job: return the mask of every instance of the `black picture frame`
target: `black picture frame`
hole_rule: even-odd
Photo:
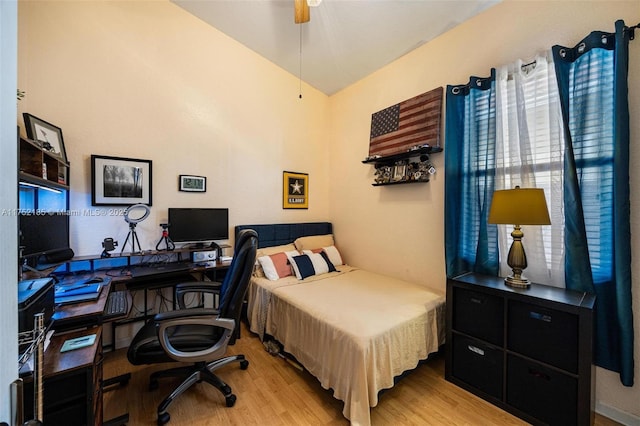
[[[96,206],[145,204],[151,206],[152,202],[152,160],[96,155],[91,155],[91,176],[92,190],[91,205]]]
[[[184,192],[206,192],[206,177],[202,176],[190,175],[179,175],[179,183],[178,190]]]
[[[37,142],[41,145],[43,149],[53,155],[61,158],[63,162],[68,163],[63,137],[62,129],[40,118],[28,113],[23,113],[26,133],[28,138]]]

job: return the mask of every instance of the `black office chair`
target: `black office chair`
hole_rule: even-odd
[[[135,365],[161,363],[174,361],[195,363],[191,366],[181,367],[152,373],[150,377],[150,389],[158,388],[158,378],[172,376],[187,377],[176,389],[159,404],[157,425],[162,425],[170,421],[170,415],[166,410],[173,400],[194,384],[203,381],[213,385],[224,395],[227,407],[234,406],[236,399],[231,388],[212,372],[217,369],[232,362],[238,361],[242,370],[247,368],[249,363],[242,354],[224,357],[228,345],[234,344],[236,335],[234,331],[239,325],[242,306],[256,258],[257,244],[257,235],[254,230],[246,229],[239,234],[236,242],[233,259],[225,278],[220,287],[220,298],[219,309],[202,308],[182,309],[158,314],[137,333],[128,349],[128,360]]]

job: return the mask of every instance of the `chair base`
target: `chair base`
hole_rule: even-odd
[[[165,425],[170,420],[170,416],[167,410],[169,406],[177,397],[183,393],[193,385],[204,381],[210,384],[220,391],[225,398],[226,406],[231,407],[235,404],[236,396],[232,393],[232,389],[216,375],[212,371],[233,362],[239,362],[242,370],[247,369],[249,364],[244,355],[240,354],[223,358],[209,363],[201,362],[195,364],[191,366],[179,367],[168,370],[158,371],[151,374],[150,379],[149,389],[153,390],[158,388],[158,379],[168,377],[187,377],[177,388],[160,403],[157,410],[158,416],[157,425]]]

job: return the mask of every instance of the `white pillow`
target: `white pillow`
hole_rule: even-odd
[[[329,246],[327,247],[323,247],[323,250],[327,255],[333,264],[335,266],[339,266],[344,264],[340,254],[336,247],[334,246]]]
[[[295,251],[289,251],[285,252],[286,255],[291,265],[295,275],[296,275],[297,279],[302,279],[302,277],[299,270],[297,265],[293,258],[300,255],[300,252],[293,250]]]
[[[335,267],[331,263],[326,253],[316,253],[306,250],[304,254],[292,257],[292,265],[299,275],[298,279],[304,279],[310,276],[324,274],[330,272],[336,271]]]
[[[265,275],[262,267],[260,263],[257,259],[261,257],[270,255],[291,250],[295,250],[295,247],[293,243],[284,245],[265,247],[258,249],[256,255],[256,266],[255,264],[253,275],[259,277],[264,277]]]
[[[291,265],[289,263],[289,258],[282,252],[264,256],[262,256],[257,259],[261,266],[266,277],[270,280],[274,281],[284,277],[292,275]]]
[[[314,275],[318,275],[330,272],[329,271],[329,267],[326,260],[322,256],[320,253],[314,253],[309,250],[304,250],[303,253],[309,256],[314,269],[315,273]]]

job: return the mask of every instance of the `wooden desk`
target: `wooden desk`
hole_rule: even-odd
[[[97,326],[87,329],[53,336],[44,354],[43,377],[43,394],[44,414],[43,423],[47,425],[103,425],[102,384],[102,326]],[[95,342],[90,346],[66,352],[60,352],[65,341],[72,338],[85,336],[96,334]],[[29,419],[33,418],[33,383],[30,377],[25,378],[24,407],[25,418]]]
[[[75,328],[98,325],[102,323],[102,316],[104,311],[108,296],[111,290],[111,280],[107,278],[103,283],[103,287],[97,300],[58,306],[56,307],[52,316],[53,327],[56,331],[67,330]]]

